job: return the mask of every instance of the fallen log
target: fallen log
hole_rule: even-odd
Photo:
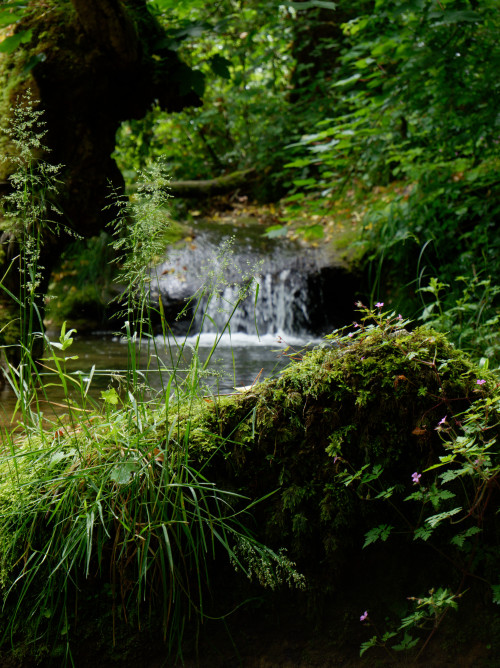
[[[247,185],[251,180],[255,179],[257,173],[254,167],[243,170],[236,171],[212,179],[202,180],[192,180],[170,181],[167,187],[168,192],[175,197],[190,199],[203,199],[232,192]],[[138,188],[134,185],[129,190],[134,193]]]

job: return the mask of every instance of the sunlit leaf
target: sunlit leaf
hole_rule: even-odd
[[[287,227],[280,225],[277,225],[266,228],[264,235],[269,238],[276,238],[281,237],[286,235],[288,231]]]
[[[4,39],[0,44],[0,52],[5,53],[11,53],[22,43],[26,43],[30,41],[32,36],[32,29],[24,31],[21,31],[15,34]]]

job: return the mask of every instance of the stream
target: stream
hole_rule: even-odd
[[[215,340],[218,345],[202,378],[202,392],[234,393],[236,387],[246,386],[277,373],[290,361],[288,355],[320,342],[323,335],[350,320],[355,287],[353,279],[331,251],[324,247],[312,248],[284,239],[267,239],[261,226],[251,219],[237,225],[197,222],[192,238],[186,243],[170,250],[168,258],[159,264],[152,277],[151,295],[153,303],[160,300],[173,334],[167,341],[159,334],[152,340],[143,340],[138,348],[138,367],[145,384],[155,392],[165,388],[173,365],[178,365],[178,378],[184,378],[195,348],[202,365],[210,354]],[[80,380],[85,388],[92,372],[88,395],[97,400],[109,385],[119,386],[119,373],[127,368],[128,346],[122,338],[104,331],[90,334],[76,334],[67,355],[76,358],[68,360],[66,371]],[[7,386],[0,391],[0,421],[5,424],[15,405],[15,397]],[[54,386],[49,397],[56,404],[63,402],[63,393]],[[53,409],[43,399],[39,408],[47,413]],[[50,340],[57,340],[58,332],[47,332]],[[240,303],[240,298],[246,290],[250,294]],[[177,313],[184,309],[184,316],[179,318]],[[180,346],[183,355],[179,361]],[[185,307],[194,294],[191,304]]]

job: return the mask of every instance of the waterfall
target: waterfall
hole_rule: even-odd
[[[180,248],[169,250],[169,256],[156,269],[157,280],[153,280],[151,292],[153,299],[160,298],[170,323],[186,305],[187,301],[205,286],[206,292],[214,294],[212,298],[203,297],[195,321],[195,326],[200,328],[203,320],[203,332],[221,331],[239,298],[249,283],[251,274],[255,276],[254,289],[238,307],[231,319],[231,332],[252,335],[282,335],[307,336],[323,334],[339,324],[347,307],[350,311],[354,297],[352,280],[337,260],[324,249],[305,247],[286,239],[268,239],[263,236],[261,226],[255,226],[242,229],[212,224],[198,227],[194,240]]]

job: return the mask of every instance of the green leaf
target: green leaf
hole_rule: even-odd
[[[345,79],[340,80],[333,84],[334,87],[349,85],[354,83],[360,79],[362,75],[359,73],[357,73]],[[363,114],[364,113],[367,113],[368,110],[364,110]]]
[[[395,485],[392,486],[388,488],[388,489],[381,492],[374,497],[375,499],[384,498],[382,499],[387,499],[391,497],[396,487]]]
[[[232,64],[231,61],[225,58],[219,54],[215,54],[212,58],[209,59],[209,63],[212,70],[216,75],[228,80],[230,79],[230,72],[229,68]]]
[[[462,548],[464,543],[466,539],[476,534],[481,532],[480,528],[476,526],[472,526],[467,530],[453,537],[450,542],[460,548]]]
[[[130,481],[131,477],[137,470],[138,466],[136,462],[124,462],[114,467],[110,475],[111,480],[118,484],[126,484]]]
[[[491,585],[491,587],[493,595],[493,602],[499,605],[500,605],[500,584],[498,585]]]
[[[440,480],[441,478],[442,483],[446,483],[451,481],[459,477],[465,473],[465,469],[459,469],[454,471],[452,470],[445,471],[445,472],[439,475]]]
[[[363,545],[363,548],[375,542],[380,539],[385,542],[389,536],[394,527],[390,525],[380,525],[377,527],[372,529],[365,534],[365,541]]]
[[[377,636],[375,635],[369,640],[363,643],[362,644],[360,648],[360,657],[369,649],[373,647],[377,646]]]
[[[430,517],[426,519],[427,524],[433,528],[435,527],[444,520],[449,518],[457,514],[462,511],[462,507],[457,507],[452,510],[437,514]]]
[[[22,18],[22,14],[11,13],[5,8],[0,8],[0,27],[10,25],[18,21]]]
[[[46,54],[42,52],[41,53],[31,56],[28,60],[24,66],[22,70],[22,75],[24,76],[30,72],[36,65],[46,60]]]
[[[286,197],[285,200],[287,202],[299,201],[305,198],[305,194],[302,192],[298,192],[300,193],[295,193],[291,195]]]
[[[331,2],[327,0],[306,0],[303,2],[295,2],[291,1],[282,3],[286,6],[292,7],[297,10],[302,10],[314,8],[324,8],[334,10],[337,8],[337,3]]]
[[[286,235],[288,231],[288,227],[281,225],[275,225],[267,228],[264,234],[267,238],[276,238],[281,237]]]
[[[24,31],[21,31],[15,34],[4,39],[0,44],[0,52],[9,54],[13,52],[21,43],[26,43],[30,41],[32,36],[32,29]]]
[[[413,638],[409,633],[405,632],[404,637],[400,643],[391,647],[396,651],[402,651],[412,649],[419,642],[419,638]]]
[[[296,229],[297,233],[302,234],[305,240],[311,240],[323,238],[324,234],[324,230],[322,225],[317,224],[312,226],[303,226]]]
[[[298,186],[316,185],[317,184],[317,180],[313,178],[308,178],[306,179],[297,179],[292,181],[293,185]]]
[[[418,527],[414,532],[414,540],[421,538],[420,539],[426,542],[429,537],[430,537],[432,533],[432,529],[427,527]]]
[[[119,396],[114,388],[110,388],[107,390],[101,391],[101,396],[104,401],[113,405],[117,405],[119,400]]]

